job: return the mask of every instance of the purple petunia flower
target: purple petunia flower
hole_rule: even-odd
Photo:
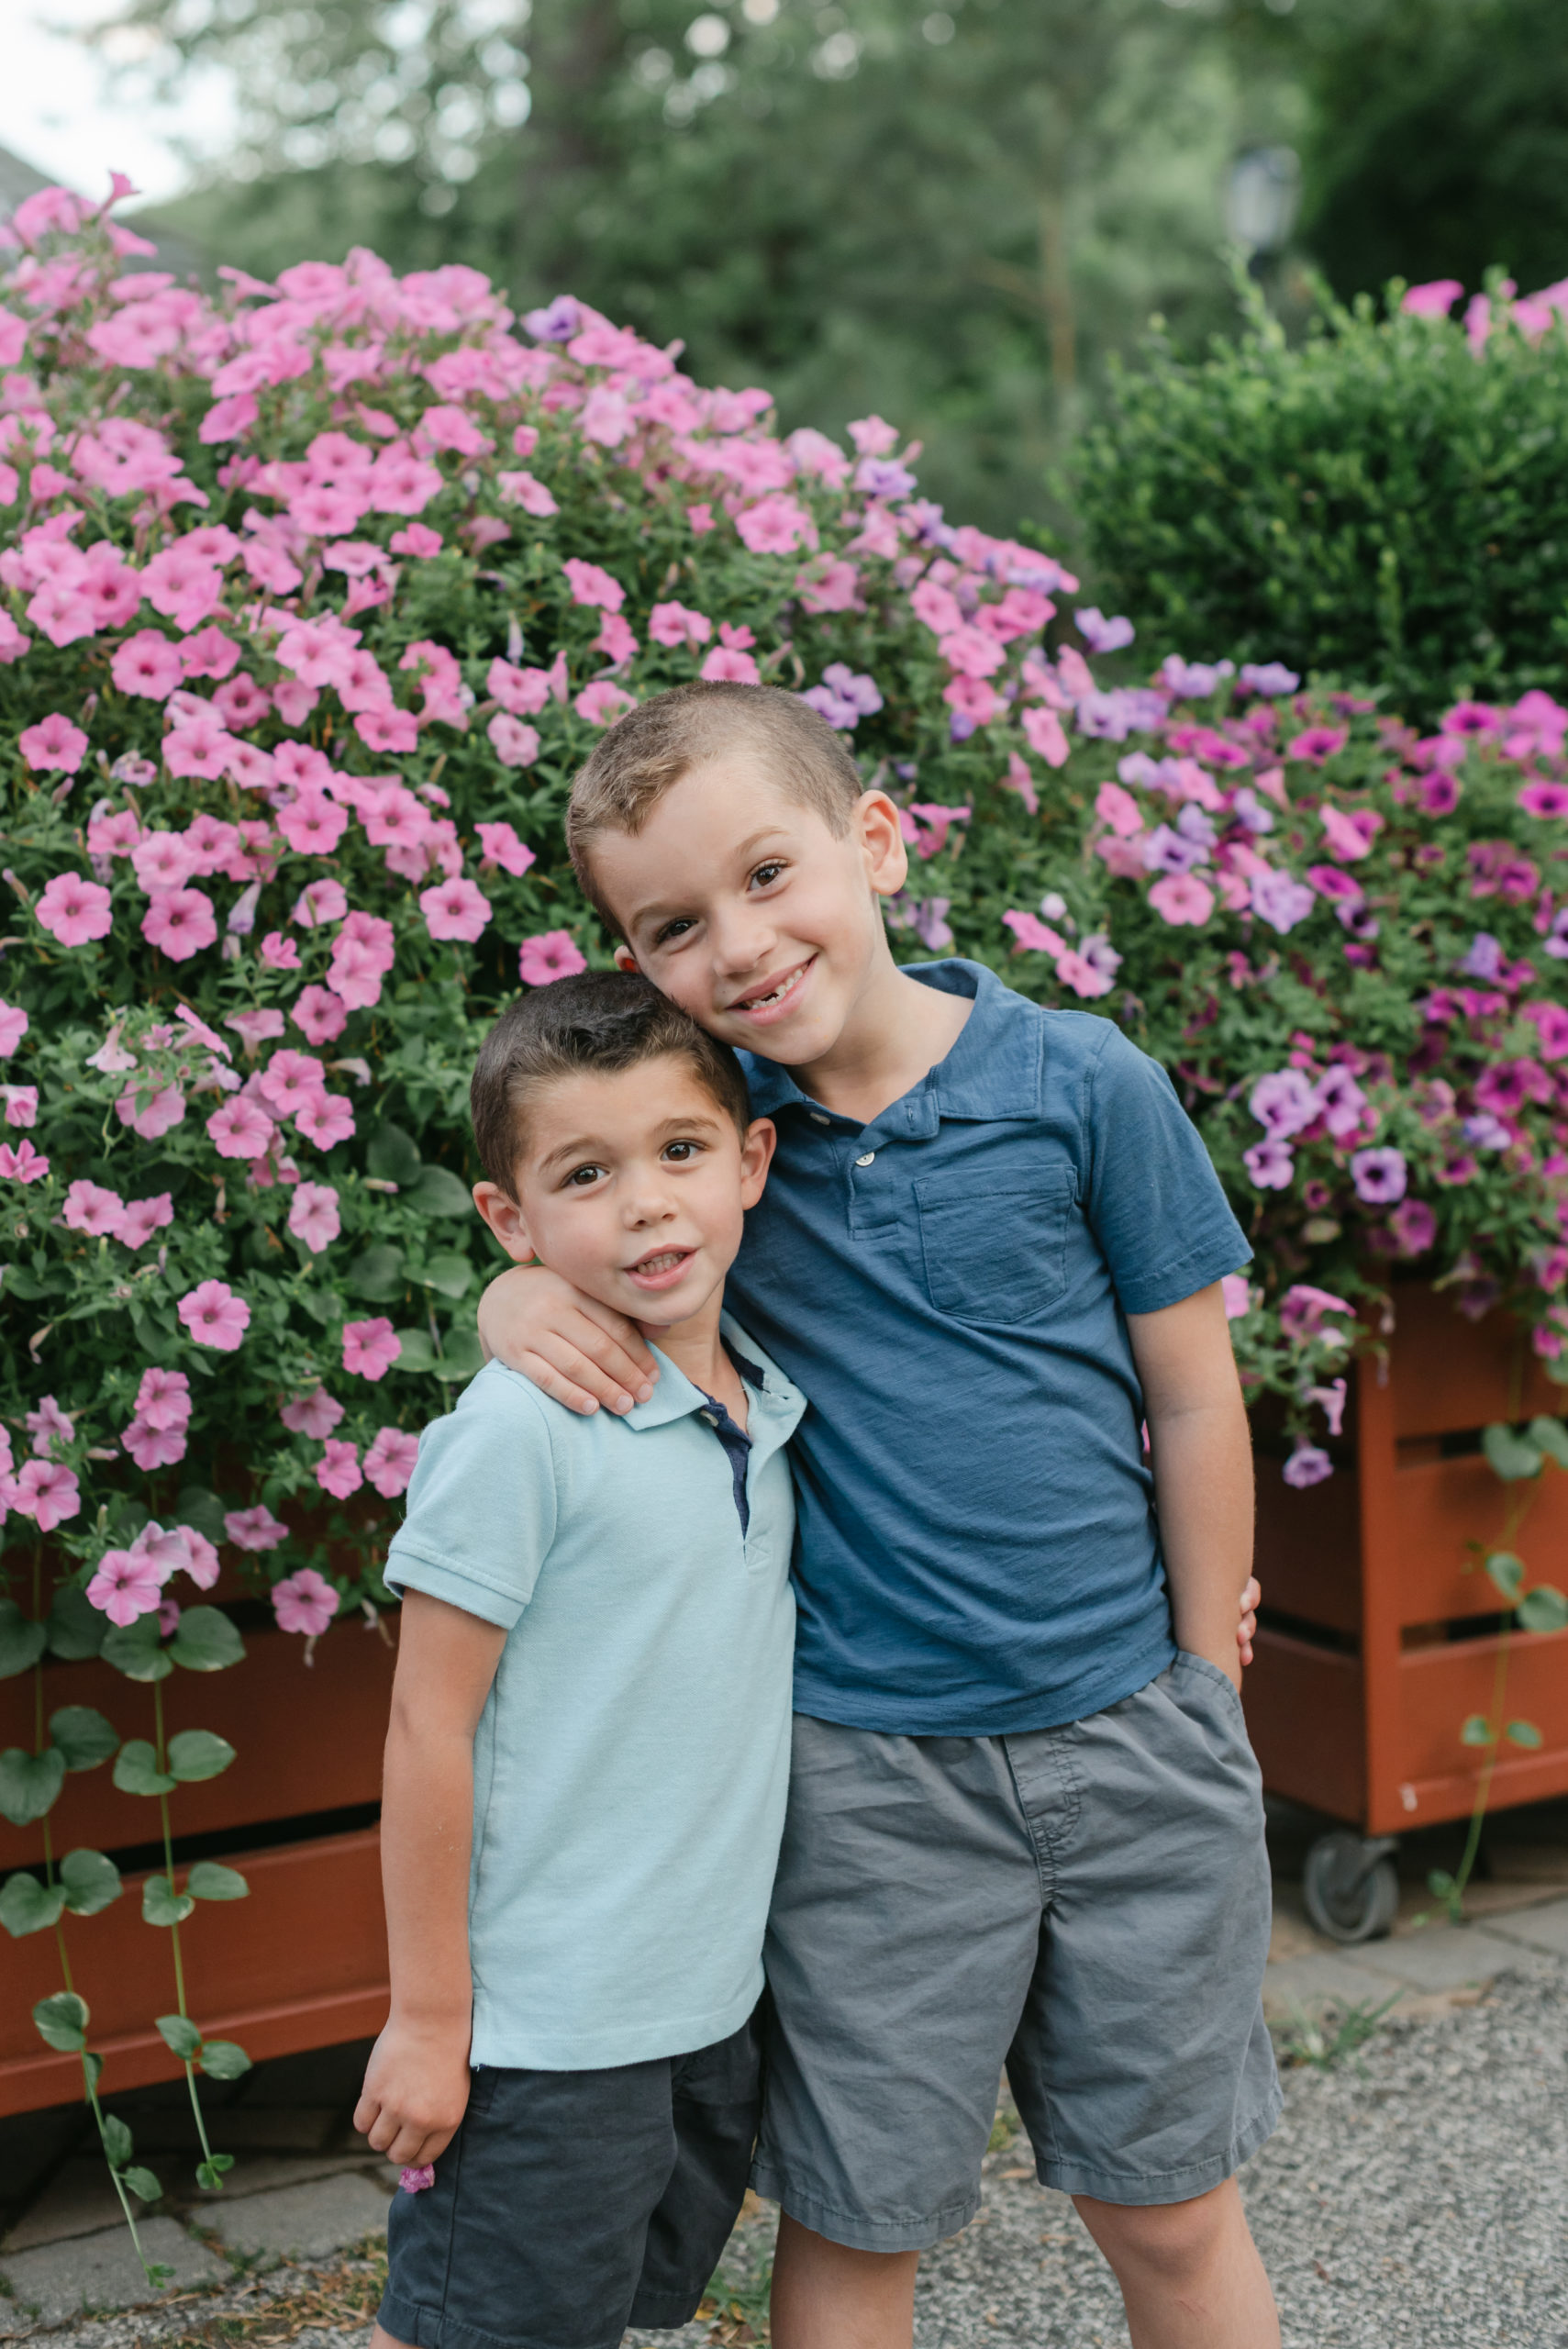
[[[1102,655],[1125,648],[1134,640],[1136,630],[1130,620],[1124,616],[1106,617],[1095,607],[1081,607],[1074,615],[1077,627],[1093,652]]]
[[[1162,662],[1159,674],[1171,693],[1181,698],[1205,699],[1212,694],[1222,679],[1234,674],[1234,664],[1227,659],[1215,663],[1187,662],[1179,656],[1171,655]]]
[[[1407,1163],[1402,1152],[1389,1146],[1362,1150],[1351,1155],[1350,1168],[1358,1197],[1369,1204],[1391,1204],[1404,1197],[1408,1184]]]
[[[578,332],[581,316],[579,304],[571,296],[563,295],[555,298],[547,306],[526,313],[522,322],[528,330],[537,340],[561,342],[568,341]]]
[[[1273,813],[1262,805],[1251,786],[1244,786],[1236,793],[1233,807],[1234,816],[1254,835],[1265,834],[1274,829],[1275,819]]]
[[[1266,873],[1253,873],[1249,889],[1252,911],[1282,935],[1287,933],[1311,912],[1317,900],[1312,887],[1293,879],[1286,872],[1272,869]]]
[[[1169,825],[1162,823],[1149,835],[1141,849],[1146,870],[1174,874],[1184,874],[1208,862],[1207,849],[1200,843],[1185,838]]]
[[[1264,1074],[1253,1086],[1249,1101],[1250,1112],[1273,1140],[1284,1140],[1306,1128],[1321,1113],[1322,1104],[1318,1090],[1300,1069],[1289,1067]]]
[[[855,486],[867,495],[885,497],[907,496],[917,486],[915,474],[893,459],[867,456],[861,460],[855,473]]]
[[[1256,1187],[1262,1189],[1283,1189],[1288,1187],[1293,1178],[1295,1163],[1294,1153],[1285,1142],[1271,1137],[1255,1144],[1243,1153],[1243,1162],[1251,1180]]]
[[[1340,1141],[1348,1139],[1358,1128],[1365,1100],[1365,1094],[1349,1069],[1340,1063],[1328,1069],[1314,1089],[1315,1106],[1324,1117],[1329,1134]]]
[[[1242,689],[1271,698],[1293,693],[1301,683],[1298,674],[1278,662],[1260,664],[1245,663],[1240,671],[1239,683]]]
[[[1320,1448],[1298,1438],[1296,1449],[1284,1465],[1282,1472],[1284,1481],[1295,1488],[1303,1489],[1319,1483],[1333,1474],[1333,1464],[1329,1455]]]
[[[1500,941],[1495,935],[1483,930],[1477,933],[1470,948],[1457,967],[1465,974],[1488,983],[1494,982],[1498,978],[1505,957]]]
[[[1467,1140],[1477,1148],[1496,1151],[1507,1148],[1512,1141],[1511,1130],[1498,1118],[1487,1111],[1464,1118],[1462,1121],[1462,1130]]]

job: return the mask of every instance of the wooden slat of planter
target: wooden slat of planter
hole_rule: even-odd
[[[1474,1801],[1481,1755],[1460,1745],[1458,1730],[1467,1715],[1491,1713],[1497,1642],[1489,1637],[1412,1652],[1400,1660],[1400,1781],[1392,1791],[1374,1788],[1373,1832],[1387,1831],[1466,1814]],[[1540,1799],[1568,1792],[1568,1631],[1550,1634],[1515,1634],[1510,1642],[1504,1716],[1531,1720],[1543,1735],[1543,1748],[1535,1753],[1507,1746],[1494,1780],[1493,1806]]]
[[[1458,1314],[1448,1297],[1420,1284],[1400,1285],[1395,1290],[1396,1322],[1392,1346],[1395,1437],[1401,1440],[1478,1428],[1489,1422],[1563,1410],[1564,1392],[1546,1379],[1518,1324],[1500,1313],[1473,1325]],[[1522,1384],[1516,1395],[1512,1383],[1518,1367],[1523,1371]]]
[[[1269,1790],[1349,1821],[1360,1818],[1364,1794],[1361,1666],[1356,1659],[1262,1627],[1256,1639],[1254,1662],[1245,1676],[1244,1706],[1250,1735]]]
[[[171,1803],[176,1835],[204,1833],[377,1801],[395,1654],[375,1631],[345,1621],[321,1639],[307,1668],[301,1638],[272,1630],[248,1636],[245,1662],[218,1675],[176,1671],[162,1684],[167,1729],[206,1728],[229,1739],[238,1759],[222,1776],[180,1787]],[[107,1765],[69,1776],[49,1822],[56,1854],[79,1845],[113,1850],[146,1842],[159,1833],[156,1804],[116,1789]],[[68,1703],[96,1706],[126,1737],[151,1737],[152,1690],[95,1662],[50,1664],[45,1673],[45,1713]],[[0,1746],[33,1743],[33,1675],[27,1674],[0,1685]],[[43,1853],[39,1826],[18,1829],[0,1820],[0,1870],[37,1862]]]
[[[1475,1542],[1484,1553],[1500,1546],[1507,1494],[1485,1459],[1475,1455],[1396,1469],[1397,1546],[1395,1560],[1400,1622],[1411,1626],[1501,1611],[1501,1598],[1467,1542]],[[1568,1554],[1568,1480],[1551,1469],[1541,1478],[1516,1542],[1532,1568],[1530,1579],[1562,1580]]]
[[[1255,1562],[1266,1609],[1356,1637],[1361,1631],[1360,1529],[1355,1475],[1343,1473],[1299,1492],[1284,1484],[1277,1459],[1257,1459],[1257,1511]]]
[[[201,1903],[180,1932],[193,2015],[208,2037],[235,2038],[256,2061],[369,2035],[384,2023],[389,1998],[377,1835],[373,1830],[243,1856],[251,1896],[234,1903]],[[106,2057],[101,2092],[107,2107],[123,2089],[180,2076],[180,2067],[152,2027],[153,2018],[174,2008],[169,1935],[140,1920],[141,1877],[135,1877],[115,1905],[93,1918],[66,1920],[75,1987],[92,2009],[91,2044]],[[33,2003],[62,1987],[53,1934],[41,1932],[6,1944],[6,1995],[0,2005],[0,2115],[36,2110],[81,2096],[80,2062],[46,2049],[30,2020]]]

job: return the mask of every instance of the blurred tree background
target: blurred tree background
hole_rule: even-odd
[[[235,75],[243,113],[238,150],[200,167],[191,196],[160,213],[217,257],[269,276],[291,261],[371,245],[402,269],[462,260],[499,278],[523,306],[567,289],[662,342],[678,335],[702,380],[769,386],[787,428],[881,410],[925,442],[921,484],[956,517],[1013,529],[1024,518],[1065,529],[1046,481],[1098,402],[1111,355],[1132,351],[1156,313],[1168,341],[1193,351],[1237,321],[1222,247],[1247,225],[1234,167],[1246,155],[1302,161],[1304,203],[1295,243],[1253,267],[1293,331],[1310,309],[1313,264],[1345,296],[1397,273],[1466,277],[1500,260],[1529,284],[1568,272],[1568,57],[1557,0],[125,0],[103,46],[163,83],[212,62]]]

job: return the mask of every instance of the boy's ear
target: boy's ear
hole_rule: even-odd
[[[772,1120],[759,1118],[751,1123],[741,1143],[741,1196],[743,1207],[748,1209],[754,1206],[762,1195],[776,1145],[776,1130]]]
[[[638,969],[636,959],[629,947],[623,942],[617,945],[614,951],[614,963],[617,969],[625,973],[635,973]]]
[[[521,1207],[496,1184],[484,1180],[472,1187],[475,1208],[506,1253],[517,1264],[527,1264],[536,1261],[536,1250],[524,1220]]]
[[[899,808],[885,792],[875,790],[863,793],[857,806],[855,822],[872,890],[879,896],[895,896],[904,885],[908,873],[908,854],[902,832]]]

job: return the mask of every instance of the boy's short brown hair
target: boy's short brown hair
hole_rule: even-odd
[[[621,936],[619,921],[595,885],[588,850],[595,834],[609,829],[636,835],[663,795],[693,767],[736,747],[753,751],[784,796],[817,811],[838,838],[845,835],[865,785],[840,737],[811,706],[784,689],[724,681],[695,681],[651,697],[610,727],[574,781],[566,815],[566,840],[580,886],[611,933]]]
[[[532,989],[511,1004],[484,1038],[471,1083],[471,1115],[477,1152],[488,1178],[515,1200],[515,1174],[529,1097],[551,1081],[587,1072],[617,1072],[667,1054],[685,1061],[696,1081],[744,1137],[751,1119],[746,1081],[736,1054],[637,973],[586,972]]]

